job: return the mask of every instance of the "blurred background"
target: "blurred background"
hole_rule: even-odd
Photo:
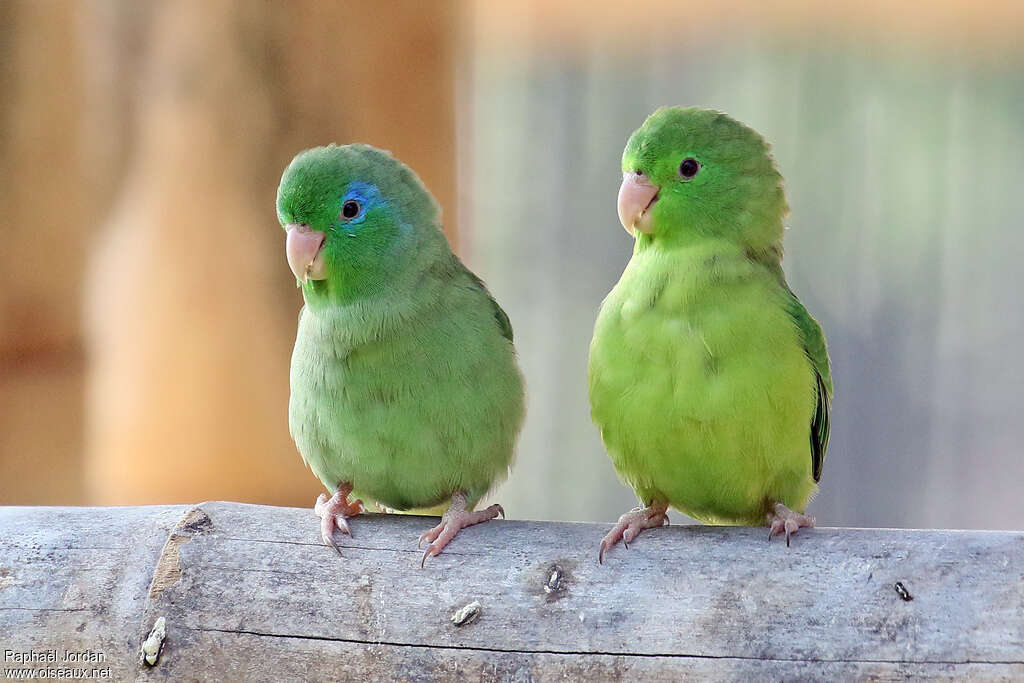
[[[322,143],[363,141],[389,149],[418,172],[444,207],[446,231],[457,252],[489,285],[513,322],[530,400],[516,470],[494,494],[512,517],[608,522],[636,503],[618,480],[589,419],[584,371],[597,307],[630,257],[631,241],[615,218],[620,153],[629,134],[659,104],[692,104],[722,109],[757,128],[773,143],[792,207],[786,243],[788,281],[828,333],[836,387],[831,441],[821,492],[809,508],[824,525],[1024,528],[1024,420],[1019,416],[1022,387],[1024,220],[1024,10],[1018,0],[949,3],[875,0],[689,3],[643,0],[598,7],[582,0],[461,1],[359,3],[113,0],[1,0],[0,5],[0,217],[0,504],[130,504],[224,499],[309,506],[322,487],[301,461],[287,433],[288,362],[301,298],[287,267],[273,203],[279,174],[297,150]]]

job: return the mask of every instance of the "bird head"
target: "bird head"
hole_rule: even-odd
[[[699,108],[663,107],[654,112],[629,139],[622,157],[623,181],[618,194],[618,212],[621,223],[633,236],[645,235],[668,242],[686,242],[703,238],[727,239],[754,249],[765,249],[780,241],[783,228],[782,219],[788,212],[782,181],[767,143],[757,132],[723,113]]]
[[[416,251],[424,242],[443,238],[438,225],[439,208],[415,173],[388,153],[367,144],[316,147],[299,153],[284,171],[277,193],[277,217],[286,233],[286,254],[288,263],[305,295],[329,294],[336,298],[358,297],[384,285],[416,259]]]

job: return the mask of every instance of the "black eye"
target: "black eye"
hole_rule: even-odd
[[[359,203],[354,200],[348,200],[343,203],[341,214],[344,219],[351,219],[355,217],[359,214],[361,208]]]
[[[696,159],[690,158],[686,158],[681,163],[679,169],[679,173],[682,178],[687,179],[693,178],[699,171],[701,167],[700,163]]]

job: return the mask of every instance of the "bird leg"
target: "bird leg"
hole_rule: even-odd
[[[766,521],[770,528],[769,535],[769,541],[775,535],[785,533],[787,547],[789,547],[791,535],[796,534],[800,527],[812,528],[815,524],[814,518],[793,511],[781,503],[775,503],[772,510],[766,514]]]
[[[621,539],[628,550],[628,543],[635,539],[643,530],[658,527],[669,524],[669,519],[667,515],[668,504],[664,502],[655,502],[645,508],[638,507],[620,517],[617,523],[602,540],[599,553],[599,563],[603,563],[603,557],[606,551],[611,548]]]
[[[438,524],[421,535],[418,546],[425,541],[430,543],[425,550],[421,562],[421,568],[425,565],[427,557],[438,555],[441,551],[456,535],[460,529],[496,518],[500,514],[504,519],[505,515],[503,508],[497,504],[493,504],[484,510],[476,511],[467,510],[467,501],[465,493],[460,491],[453,494],[451,506],[446,510]]]
[[[325,494],[320,494],[314,506],[314,510],[321,520],[321,532],[323,541],[335,549],[340,555],[340,551],[334,542],[333,535],[335,528],[351,536],[351,531],[347,522],[347,518],[358,514],[364,511],[362,500],[347,501],[353,489],[353,485],[348,482],[343,482],[338,485],[336,492],[329,500]]]

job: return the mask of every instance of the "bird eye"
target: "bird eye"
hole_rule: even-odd
[[[696,159],[688,157],[681,162],[679,169],[679,173],[682,178],[687,179],[693,178],[698,173],[701,168],[701,164]]]
[[[351,219],[357,216],[361,209],[359,202],[352,200],[348,200],[343,203],[341,214],[344,219]]]

